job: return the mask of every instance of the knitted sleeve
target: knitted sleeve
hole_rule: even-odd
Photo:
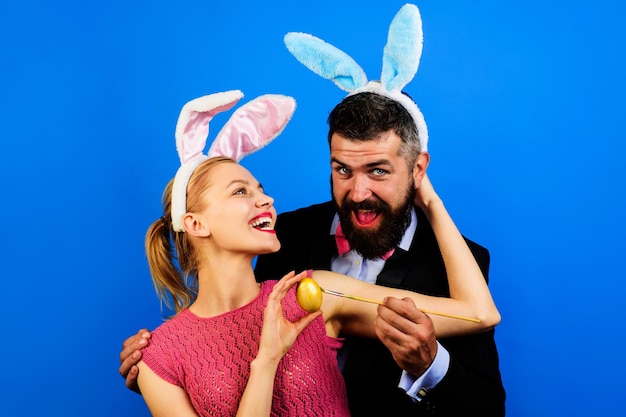
[[[142,361],[161,378],[170,383],[178,386],[183,387],[184,371],[177,360],[175,360],[179,353],[178,347],[182,344],[179,333],[175,331],[181,320],[176,316],[153,331],[151,337],[148,341],[148,345],[142,349]]]

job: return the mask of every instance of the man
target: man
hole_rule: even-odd
[[[259,279],[269,279],[289,271],[309,268],[330,269],[385,286],[403,288],[427,294],[449,296],[445,269],[435,237],[425,215],[412,204],[415,191],[424,175],[429,161],[429,154],[420,151],[419,138],[412,118],[401,104],[381,95],[366,92],[348,96],[329,115],[329,137],[333,201],[279,215],[276,231],[283,246],[278,253],[260,257],[255,270]],[[505,391],[502,384],[493,332],[436,341],[430,320],[410,302],[381,306],[376,327],[379,340],[348,340],[343,368],[352,416],[390,415],[399,416],[476,414],[483,416],[504,416]],[[488,274],[489,254],[485,248],[467,241],[484,274]],[[350,252],[339,255],[334,235],[338,223],[350,246]],[[394,254],[384,260],[391,249]],[[402,389],[397,387],[402,377]]]
[[[371,92],[364,92],[349,96],[333,109],[328,119],[333,201],[316,205],[280,215],[275,228],[283,248],[277,253],[259,257],[255,270],[259,280],[274,279],[291,270],[330,269],[385,286],[404,288],[431,295],[449,296],[446,272],[434,234],[424,214],[413,206],[415,191],[425,174],[430,158],[427,152],[422,152],[414,118],[398,101]],[[451,416],[472,413],[483,416],[504,416],[505,393],[501,380],[493,331],[474,335],[437,340],[430,319],[408,300],[391,300],[379,308],[379,316],[375,324],[379,340],[349,339],[340,355],[352,416],[418,416],[422,415]],[[140,346],[142,332],[125,342],[120,371],[125,376],[140,356],[127,356]],[[467,241],[486,278],[489,265],[489,253],[485,248]],[[132,385],[137,374],[132,371],[126,385]],[[344,235],[349,247],[336,239]],[[338,247],[348,252],[339,254]]]

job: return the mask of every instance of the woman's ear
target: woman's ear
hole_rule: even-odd
[[[193,236],[200,237],[207,237],[211,234],[208,228],[199,216],[193,213],[186,213],[183,217],[183,225],[186,232]]]
[[[430,160],[430,156],[428,152],[421,152],[418,156],[414,165],[413,170],[413,175],[414,185],[416,189],[420,186],[422,179],[423,179]]]

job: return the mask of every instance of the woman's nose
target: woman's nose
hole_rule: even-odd
[[[269,207],[273,205],[274,199],[268,195],[262,194],[257,203],[256,202],[257,207],[262,207],[266,206]]]

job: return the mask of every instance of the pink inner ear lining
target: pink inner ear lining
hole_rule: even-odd
[[[208,124],[216,114],[226,111],[232,108],[236,103],[236,101],[234,101],[224,105],[214,108],[208,111],[196,110],[195,109],[190,111],[190,115],[184,129],[183,128],[183,133],[187,133],[191,130],[195,130],[208,131]]]
[[[188,102],[183,108],[177,125],[176,140],[179,157],[182,164],[187,163],[194,158],[202,154],[207,142],[209,130],[209,123],[216,114],[231,109],[239,100],[242,96],[242,92],[234,90],[229,92],[213,94],[208,96],[204,96]],[[215,101],[224,100],[225,98],[230,99],[222,104],[216,104]]]
[[[295,101],[291,97],[276,95],[264,95],[246,104],[237,110],[218,134],[209,152],[209,156],[222,155],[238,160],[251,153],[263,147],[272,140],[282,131],[292,115],[295,108]]]
[[[179,156],[183,164],[187,162],[194,157],[202,153],[206,144],[209,130],[208,123],[213,116],[208,113],[192,112],[190,115],[180,138],[179,144]]]

